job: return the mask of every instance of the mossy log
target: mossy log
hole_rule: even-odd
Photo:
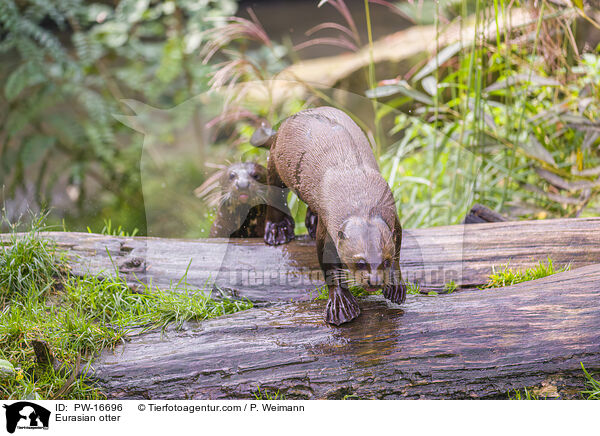
[[[181,331],[155,332],[143,334],[113,351],[105,351],[94,364],[94,378],[109,398],[166,399],[211,399],[250,398],[257,389],[279,392],[287,398],[321,398],[338,399],[348,395],[360,398],[392,399],[405,398],[506,398],[510,390],[535,386],[534,393],[544,396],[578,397],[584,385],[581,363],[589,370],[600,370],[600,265],[592,265],[539,280],[491,290],[474,290],[432,297],[410,295],[401,307],[388,304],[381,298],[369,297],[360,301],[362,313],[358,319],[341,327],[332,327],[323,322],[324,301],[276,304],[190,325]]]

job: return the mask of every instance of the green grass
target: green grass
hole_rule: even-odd
[[[110,218],[108,219],[104,219],[104,225],[102,229],[98,232],[103,235],[117,236],[130,237],[136,236],[140,230],[137,228],[135,228],[131,231],[126,231],[120,224],[118,227],[114,227]],[[87,229],[88,233],[94,233],[88,225]]]
[[[37,364],[32,345],[32,340],[43,340],[48,344],[56,360],[62,362],[65,368],[73,368],[78,359],[86,360],[105,347],[112,347],[121,342],[131,332],[174,325],[178,329],[185,321],[199,321],[251,308],[252,304],[248,300],[213,299],[210,294],[187,288],[183,281],[164,291],[140,284],[141,289],[134,292],[118,274],[107,278],[96,276],[73,277],[67,274],[62,258],[51,241],[45,241],[39,238],[40,221],[36,221],[28,234],[18,238],[13,231],[10,237],[11,245],[0,250],[0,313],[0,361],[9,362],[14,371],[8,377],[0,377],[0,399],[52,399],[66,382],[69,375]],[[100,399],[103,394],[90,385],[85,375],[74,381],[66,392],[60,394],[60,399]]]
[[[514,394],[508,393],[507,395],[509,400],[538,400],[541,398],[540,397],[532,392],[531,391],[531,387],[529,391],[527,388],[523,388],[523,390],[517,389],[513,390]]]
[[[260,386],[257,386],[257,391],[253,393],[254,398],[257,400],[284,400],[286,399],[284,395],[279,393],[281,392],[278,390],[274,392],[270,391],[266,389],[261,390]]]
[[[406,282],[407,292],[407,294],[412,295],[418,295],[421,293],[421,289],[419,283],[417,282]]]
[[[11,225],[10,239],[6,245],[0,245],[0,301],[17,296],[25,297],[32,295],[40,297],[47,293],[61,274],[61,268],[55,248],[51,242],[42,240],[38,235],[43,229],[44,216],[33,221],[30,232],[19,239],[16,234],[17,224]]]
[[[600,381],[596,380],[585,368],[582,362],[581,365],[585,379],[586,390],[582,391],[581,395],[584,399],[591,400],[600,400]],[[509,400],[535,400],[546,399],[535,394],[532,392],[533,388],[514,389],[511,393],[510,390],[507,394]]]
[[[372,293],[365,291],[362,287],[358,286],[350,286],[349,291],[356,297],[366,297],[370,295],[382,295],[382,289]],[[324,285],[315,289],[319,293],[315,299],[316,300],[327,300],[329,297],[328,289],[327,285]]]
[[[586,379],[586,390],[582,392],[582,396],[583,395],[585,399],[592,400],[600,400],[600,381],[595,379],[591,374],[589,374],[582,363],[581,365]]]
[[[366,297],[372,295],[382,295],[384,291],[380,290],[372,293],[365,291],[362,287],[358,286],[350,286],[350,292],[356,297]],[[405,284],[407,288],[407,294],[415,295],[419,295],[421,292],[420,285],[416,282],[410,282],[406,281]],[[315,289],[319,293],[315,299],[316,300],[327,300],[329,296],[327,284],[322,286]]]
[[[451,282],[445,284],[444,289],[444,293],[449,294],[453,293],[457,288],[457,284],[453,281],[449,281]]]
[[[492,273],[489,277],[489,281],[482,289],[502,287],[516,284],[549,276],[561,272],[567,271],[570,269],[570,265],[566,265],[558,269],[555,269],[552,259],[548,258],[545,265],[541,260],[534,268],[528,268],[524,271],[515,270],[507,264],[502,266],[498,269],[492,266]]]

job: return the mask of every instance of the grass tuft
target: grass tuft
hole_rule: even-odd
[[[30,231],[19,237],[16,231],[17,225],[10,225],[11,231],[8,243],[0,243],[0,301],[18,296],[23,297],[33,297],[38,298],[47,293],[60,276],[63,269],[62,262],[57,254],[54,242],[40,239],[39,234],[44,228],[43,223],[45,215],[33,221]]]
[[[372,293],[365,291],[362,287],[358,286],[350,286],[349,291],[356,297],[366,297],[372,295],[382,295],[382,289]],[[314,300],[328,300],[329,296],[327,284],[315,289],[318,291],[318,295]]]
[[[260,386],[257,386],[257,391],[253,393],[254,398],[257,400],[284,400],[286,399],[284,395],[279,393],[281,392],[278,390],[274,392],[270,391],[266,389],[261,390]]]
[[[444,289],[444,293],[449,294],[453,293],[457,288],[457,285],[453,280],[448,283],[445,284]]]
[[[114,227],[110,218],[108,219],[104,219],[104,225],[99,233],[103,235],[113,236],[132,237],[136,236],[140,230],[138,228],[134,228],[131,232],[127,231],[120,225],[118,227]],[[87,228],[88,233],[93,233],[89,226]]]
[[[552,259],[548,258],[546,265],[541,261],[534,268],[528,268],[524,271],[517,271],[509,267],[509,264],[504,265],[498,270],[494,267],[492,267],[492,273],[489,277],[488,283],[481,288],[484,289],[508,286],[520,283],[527,281],[539,279],[545,277],[561,272],[570,270],[570,265],[567,265],[555,270]]]
[[[514,397],[509,391],[507,394],[509,400],[538,400],[541,398],[537,395],[536,395],[532,392],[526,388],[523,388],[523,390],[517,389],[514,390]]]
[[[587,389],[581,392],[585,399],[592,400],[600,400],[600,381],[596,380],[592,375],[588,373],[582,362],[581,364],[586,380],[586,385]]]
[[[421,289],[419,283],[417,282],[405,282],[407,289],[407,294],[412,295],[418,295],[421,293]]]

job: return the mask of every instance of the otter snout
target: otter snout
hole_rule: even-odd
[[[379,287],[383,286],[383,275],[381,274],[379,270],[372,268],[370,273],[368,274],[366,278],[367,284],[371,287]]]
[[[240,178],[236,181],[236,187],[239,189],[243,190],[248,189],[250,183],[248,179],[244,179]]]

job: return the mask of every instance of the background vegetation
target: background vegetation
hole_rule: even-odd
[[[172,1],[130,0],[90,3],[79,0],[5,0],[0,6],[1,43],[0,144],[2,199],[12,220],[28,205],[34,209],[52,207],[51,219],[71,230],[100,230],[107,219],[126,230],[146,234],[148,219],[156,226],[156,233],[173,234],[179,227],[169,217],[155,220],[146,216],[150,207],[161,212],[173,206],[160,185],[178,185],[188,194],[212,171],[184,158],[163,168],[168,179],[144,181],[140,175],[143,135],[112,114],[140,115],[140,107],[127,103],[136,100],[160,109],[185,108],[171,113],[161,125],[155,141],[168,145],[176,141],[175,130],[186,124],[197,130],[195,138],[203,135],[200,104],[182,105],[191,98],[215,90],[259,82],[270,91],[265,81],[275,78],[309,45],[334,45],[351,52],[371,43],[370,8],[383,7],[418,24],[433,25],[440,36],[453,25],[472,29],[474,38],[438,48],[438,54],[428,59],[416,59],[407,73],[377,77],[378,68],[372,63],[365,69],[362,89],[355,86],[348,91],[363,94],[365,104],[372,105],[371,115],[355,114],[371,138],[383,172],[394,191],[404,226],[413,227],[458,223],[472,204],[477,201],[516,219],[597,215],[600,170],[598,114],[600,110],[600,53],[591,43],[588,30],[598,28],[596,10],[583,1],[568,6],[545,0],[537,2],[480,1],[364,2],[363,17],[368,23],[367,39],[359,34],[356,20],[343,0],[315,2],[314,8],[333,8],[340,14],[337,22],[325,22],[308,32],[305,42],[292,46],[284,41],[272,41],[252,11],[236,16],[236,1]],[[257,104],[238,111],[232,101],[213,124],[208,147],[195,147],[200,159],[218,164],[241,159],[266,160],[266,153],[249,148],[247,141],[258,121],[266,119],[273,123],[309,105],[337,103],[331,95],[315,89],[311,96],[288,100],[284,105]],[[191,204],[180,209],[187,232],[181,236],[199,236],[210,226],[210,210]],[[528,25],[511,28],[508,17],[519,7],[532,16]],[[303,206],[292,197],[292,207],[302,232]],[[486,29],[501,29],[490,37]],[[169,154],[168,147],[154,154]]]

